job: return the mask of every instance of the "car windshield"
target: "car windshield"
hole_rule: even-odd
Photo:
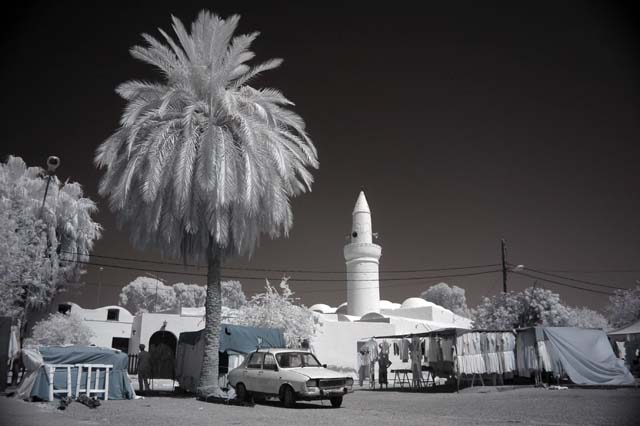
[[[321,365],[314,355],[310,353],[300,352],[284,352],[276,354],[276,358],[280,367],[285,368],[310,367],[317,367]]]

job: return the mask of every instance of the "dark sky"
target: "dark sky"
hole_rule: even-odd
[[[158,26],[169,31],[171,13],[189,24],[201,8],[210,7],[220,15],[242,14],[239,32],[262,32],[253,47],[258,59],[284,57],[284,65],[253,83],[258,87],[276,87],[295,102],[319,151],[320,165],[312,193],[293,200],[294,226],[289,239],[263,240],[254,257],[230,262],[248,267],[344,271],[342,248],[350,230],[351,212],[361,185],[365,187],[382,250],[381,270],[408,270],[500,263],[500,238],[508,240],[508,261],[537,269],[580,271],[555,273],[628,289],[640,278],[640,67],[637,9],[607,2],[433,2],[416,10],[414,3],[390,2],[382,9],[367,3],[306,8],[278,2],[147,2],[101,2],[100,6],[36,3],[3,13],[1,114],[3,118],[2,154],[21,155],[29,165],[42,165],[48,155],[56,154],[63,160],[57,176],[78,181],[102,209],[96,219],[105,226],[104,238],[96,244],[95,254],[160,260],[154,253],[133,251],[124,232],[117,230],[105,201],[97,196],[99,173],[92,164],[94,149],[115,130],[124,104],[113,89],[128,79],[158,79],[157,72],[129,56],[129,47],[142,43],[141,32],[157,35]],[[381,298],[399,302],[442,280],[465,288],[471,305],[501,290],[501,274],[386,282],[385,277],[430,276],[438,272],[382,275]],[[302,278],[341,280],[345,274],[291,274],[294,290],[304,303],[340,303],[346,299],[346,285],[341,282],[306,281]],[[100,304],[116,303],[119,288],[141,273],[104,268]],[[538,285],[557,291],[568,304],[603,308],[608,297],[540,281]],[[97,305],[98,268],[89,267],[84,290],[68,296],[88,307]],[[533,279],[510,274],[509,289],[520,290],[533,283]],[[279,276],[279,272],[228,271],[224,275]],[[243,279],[242,284],[250,294],[263,287],[263,281]],[[204,279],[157,273],[168,280],[204,283]],[[568,284],[603,291],[608,289],[564,280]],[[143,268],[181,270],[175,267],[146,264]],[[136,266],[132,264],[93,258],[94,262]],[[636,269],[632,272],[592,272],[613,269]]]

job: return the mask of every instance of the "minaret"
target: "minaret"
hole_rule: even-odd
[[[344,256],[346,261],[348,294],[347,299],[347,315],[361,316],[367,313],[380,311],[379,276],[379,260],[381,256],[381,246],[372,243],[372,230],[371,213],[364,192],[360,191],[359,195],[352,214],[353,220],[350,241],[344,248]]]

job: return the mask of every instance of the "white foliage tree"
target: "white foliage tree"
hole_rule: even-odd
[[[428,289],[420,294],[420,297],[426,300],[446,308],[459,315],[467,317],[470,315],[466,301],[465,290],[454,285],[450,287],[447,283],[442,282],[428,288]]]
[[[601,313],[586,307],[568,307],[568,317],[566,326],[572,327],[589,328],[606,330],[610,329],[608,321]]]
[[[121,289],[119,300],[119,304],[134,313],[149,312],[160,312],[170,310],[174,310],[176,306],[176,294],[174,288],[166,285],[159,280],[149,277],[138,277],[133,281]]]
[[[247,303],[246,295],[243,291],[241,283],[238,281],[232,280],[227,281],[222,281],[222,306],[232,309],[239,309]]]
[[[472,317],[474,321],[474,329],[509,329],[539,325],[554,326],[564,326],[568,324],[569,318],[569,309],[561,303],[559,295],[548,290],[536,287],[530,287],[520,292],[503,293],[490,297],[485,297],[481,303],[472,311]]]
[[[206,300],[206,287],[194,284],[175,283],[172,287],[174,290],[176,298],[176,304],[178,309],[182,307],[203,307]]]
[[[0,315],[18,318],[22,318],[26,307],[30,306],[35,307],[40,305],[38,295],[46,291],[45,278],[47,271],[46,258],[47,244],[44,223],[36,218],[26,210],[13,208],[18,203],[8,203],[6,199],[1,201],[0,208],[0,286],[2,293],[0,300]]]
[[[25,341],[25,345],[89,345],[93,334],[92,330],[84,324],[79,316],[73,314],[67,315],[59,313],[54,313],[35,324],[32,330],[31,337]]]
[[[314,333],[317,322],[317,319],[307,307],[297,304],[292,291],[287,282],[288,278],[284,278],[279,285],[280,291],[267,281],[264,293],[254,295],[245,305],[241,306],[236,315],[228,321],[233,324],[249,326],[276,328],[283,329],[284,336],[288,347],[299,347],[304,340],[310,340]]]
[[[100,236],[101,228],[91,217],[97,210],[95,203],[84,196],[81,186],[74,182],[62,183],[52,175],[44,206],[43,201],[47,180],[45,171],[38,167],[28,167],[21,158],[10,156],[6,163],[0,163],[0,208],[2,212],[0,219],[0,289],[4,299],[0,304],[0,309],[22,321],[24,331],[32,311],[45,309],[57,294],[77,285],[84,268],[83,262],[87,262],[94,243]]]
[[[614,295],[609,297],[609,303],[606,309],[606,315],[612,327],[616,328],[620,328],[630,324],[639,319],[640,319],[640,286],[638,286],[625,290],[615,290]]]

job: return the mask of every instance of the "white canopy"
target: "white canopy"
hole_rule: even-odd
[[[636,334],[640,334],[640,320],[638,320],[638,321],[620,329],[609,332],[608,335],[621,335]]]

